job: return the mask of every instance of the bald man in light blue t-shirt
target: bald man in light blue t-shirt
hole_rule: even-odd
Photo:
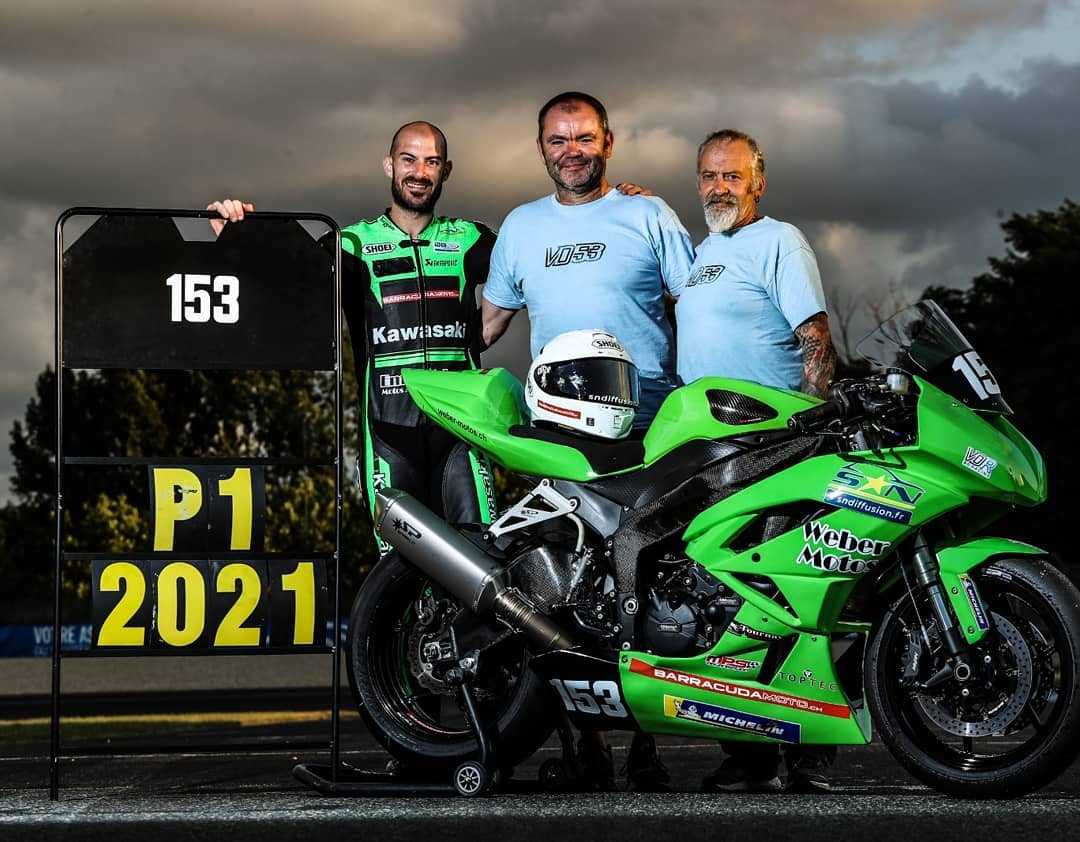
[[[539,111],[537,147],[555,187],[555,193],[514,209],[505,220],[494,248],[482,301],[484,344],[490,345],[505,331],[512,317],[524,306],[529,311],[532,357],[552,338],[569,330],[598,328],[615,335],[633,359],[639,374],[640,403],[633,425],[638,435],[648,426],[664,398],[677,384],[672,331],[664,308],[664,292],[678,296],[694,258],[690,236],[669,206],[655,196],[624,196],[606,182],[606,166],[614,141],[603,105],[591,95],[568,91],[549,100]],[[665,788],[670,779],[651,736],[636,733],[626,767],[632,787],[653,790]],[[604,791],[615,788],[612,755],[600,732],[584,732],[576,754],[587,784]]]

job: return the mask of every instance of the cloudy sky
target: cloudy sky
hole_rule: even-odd
[[[608,176],[647,184],[674,206],[697,241],[705,232],[693,185],[694,152],[703,134],[730,125],[754,134],[766,152],[769,183],[762,210],[801,226],[816,249],[829,296],[840,309],[909,296],[932,282],[964,286],[1003,250],[999,214],[1058,207],[1064,198],[1080,199],[1080,13],[1075,0],[835,0],[762,2],[715,0],[558,0],[540,3],[477,0],[374,2],[367,0],[4,0],[0,12],[0,416],[6,446],[0,454],[0,495],[11,471],[5,433],[24,410],[35,377],[53,357],[53,224],[62,209],[77,205],[197,208],[225,194],[252,199],[260,209],[322,211],[347,224],[384,208],[388,191],[380,163],[393,129],[412,118],[432,119],[448,134],[455,171],[442,197],[441,212],[481,219],[496,228],[510,207],[551,190],[534,147],[536,108],[560,89],[584,89],[606,102],[617,141]],[[487,361],[498,365],[525,347],[521,323]]]

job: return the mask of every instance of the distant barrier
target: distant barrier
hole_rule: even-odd
[[[19,624],[0,626],[0,658],[50,657],[52,653],[52,643],[54,631],[53,624],[49,622],[38,624]],[[61,631],[61,649],[62,653],[86,652],[91,649],[93,637],[93,624],[88,623],[62,624]],[[327,620],[326,627],[325,646],[329,648],[333,642],[333,620]],[[348,625],[347,620],[342,622],[340,640],[344,641]]]

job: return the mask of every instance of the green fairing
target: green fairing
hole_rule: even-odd
[[[767,431],[786,430],[788,421],[793,414],[822,402],[818,399],[796,391],[766,387],[751,381],[711,377],[700,379],[672,392],[661,405],[645,437],[645,465],[650,464],[677,447],[695,439],[718,439]],[[733,425],[718,420],[711,411],[707,394],[711,390],[729,391],[741,394],[767,405],[776,412],[776,417],[761,422]]]
[[[918,379],[920,443],[882,453],[831,454],[812,458],[757,482],[700,513],[686,530],[687,554],[746,600],[736,620],[762,632],[774,634],[802,633],[777,676],[768,686],[733,679],[733,674],[703,665],[703,658],[671,659],[637,653],[622,659],[624,682],[631,707],[644,728],[664,733],[715,735],[717,726],[673,717],[670,700],[663,709],[656,702],[665,684],[631,671],[633,660],[693,675],[725,677],[730,686],[783,692],[785,676],[802,676],[807,669],[829,689],[824,693],[816,682],[799,698],[846,705],[828,649],[828,631],[837,631],[838,616],[861,576],[813,566],[818,550],[824,565],[831,554],[841,565],[880,564],[915,529],[980,497],[1031,506],[1046,498],[1044,462],[1032,446],[1005,418],[977,414],[927,382]],[[879,499],[898,506],[914,496],[909,523],[900,523],[840,507],[812,523],[835,534],[884,551],[878,558],[841,551],[799,528],[740,553],[729,546],[760,511],[810,499],[822,500],[837,476],[851,465],[870,482],[883,480]],[[986,635],[976,618],[975,601],[986,615],[969,572],[1000,555],[1039,554],[1043,551],[1011,540],[985,538],[945,547],[939,556],[946,590],[969,644]],[[861,743],[870,738],[870,723],[865,711],[851,720],[800,710],[777,713],[777,704],[740,702],[737,710],[781,718],[800,725],[802,742]],[[740,656],[756,642],[728,632],[706,656]],[[998,464],[987,478],[962,464],[969,447],[991,456]],[[747,576],[766,576],[778,586],[790,609],[747,584]],[[714,694],[682,688],[686,698],[717,704]],[[896,489],[894,477],[907,484]]]
[[[521,384],[504,368],[475,371],[447,372],[413,369],[402,370],[407,388],[421,409],[447,430],[480,448],[510,470],[581,482],[612,475],[597,473],[580,452],[568,446],[510,435],[509,427],[530,423]],[[672,392],[662,404],[644,439],[645,456],[643,464],[629,470],[647,466],[677,447],[695,439],[709,440],[775,430],[785,430],[790,416],[821,401],[794,391],[768,388],[749,381],[720,378],[704,378]],[[713,415],[705,392],[714,389],[735,391],[765,403],[777,412],[776,417],[764,422],[735,425],[720,422]]]
[[[745,650],[745,645],[761,646],[745,638],[744,651],[727,661],[738,665],[738,671],[708,664],[703,656],[679,659],[658,657],[647,653],[630,652],[620,656],[620,671],[623,690],[640,727],[647,732],[718,739],[761,742],[761,736],[737,729],[678,716],[678,699],[702,708],[717,707],[780,724],[789,737],[798,728],[798,742],[821,744],[865,744],[871,740],[871,724],[867,708],[853,709],[839,684],[827,635],[799,635],[788,657],[767,685],[753,680],[760,671],[764,649]],[[776,742],[795,742],[778,736]]]
[[[937,550],[942,582],[967,641],[973,643],[981,639],[989,630],[986,620],[985,607],[969,574],[976,568],[997,557],[1013,557],[1021,555],[1040,556],[1048,555],[1044,550],[1015,540],[991,537],[983,537],[961,542],[944,542],[938,545]]]
[[[768,644],[727,630],[711,650],[689,658],[669,658],[633,650],[620,656],[623,695],[639,726],[649,732],[712,738],[761,741],[762,736],[731,725],[720,727],[707,717],[729,717],[720,709],[778,723],[775,740],[785,743],[792,732],[804,743],[861,744],[871,740],[870,716],[865,706],[852,707],[837,678],[829,635],[862,627],[838,622],[839,614],[864,573],[888,561],[895,548],[921,526],[978,498],[1030,506],[1046,498],[1045,467],[1035,448],[1003,417],[976,413],[925,380],[914,378],[919,391],[917,444],[879,452],[830,453],[805,460],[754,483],[699,513],[683,533],[687,554],[745,600],[734,620],[757,633],[793,638],[793,646],[767,684],[755,682]],[[458,372],[406,369],[404,381],[421,409],[446,429],[484,451],[510,470],[579,482],[599,478],[584,456],[572,447],[511,435],[510,427],[529,423],[521,385],[504,369]],[[787,429],[789,417],[821,402],[803,394],[725,378],[706,378],[674,391],[663,403],[644,440],[644,467],[694,439],[712,440]],[[970,643],[985,634],[975,619],[974,584],[962,577],[995,556],[1042,552],[1016,542],[986,538],[946,545],[940,554],[943,582]],[[740,552],[732,548],[742,530],[765,510],[789,504],[817,502],[824,512],[807,524]],[[775,418],[748,424],[725,424],[713,416],[707,393],[712,389],[735,391],[773,408]],[[997,462],[988,478],[963,463],[969,447]],[[780,597],[772,599],[751,586],[746,577],[767,577],[779,587]],[[876,509],[878,515],[825,500],[831,492]]]
[[[919,443],[913,447],[897,448],[895,452],[903,458],[908,454],[924,463],[921,472],[937,474],[937,481],[946,483],[965,497],[991,497],[1011,504],[1031,506],[1044,502],[1047,492],[1047,479],[1043,460],[1031,443],[1003,416],[977,413],[926,381],[915,377],[921,391],[918,412]],[[989,479],[962,465],[969,447],[991,457],[998,462]]]

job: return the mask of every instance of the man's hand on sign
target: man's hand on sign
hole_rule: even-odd
[[[245,211],[254,211],[253,203],[248,203],[238,199],[225,199],[211,203],[205,210],[218,212],[223,219],[211,219],[210,223],[216,236],[220,234],[227,222],[238,222],[243,220]]]

